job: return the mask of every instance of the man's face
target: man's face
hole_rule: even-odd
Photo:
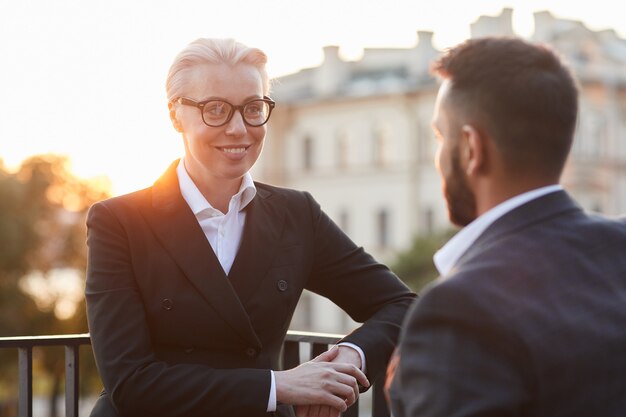
[[[473,221],[477,217],[475,196],[469,184],[467,176],[461,162],[461,124],[456,120],[457,114],[455,114],[449,100],[450,88],[450,82],[446,80],[440,87],[435,106],[432,126],[438,141],[438,148],[435,163],[442,180],[442,189],[447,205],[449,218],[452,223],[459,226],[465,226]]]

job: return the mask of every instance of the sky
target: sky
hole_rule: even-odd
[[[164,86],[167,71],[175,55],[190,42],[199,37],[232,38],[265,51],[269,55],[268,72],[272,78],[318,65],[322,59],[324,45],[338,45],[345,60],[357,59],[365,47],[413,47],[418,29],[433,31],[435,47],[442,49],[463,41],[469,36],[469,26],[481,15],[498,15],[504,6],[512,8],[514,29],[520,36],[531,36],[534,11],[550,10],[556,17],[583,21],[592,30],[613,29],[626,38],[626,21],[611,0],[584,2],[565,0],[431,0],[321,0],[311,1],[289,0],[177,0],[0,0],[0,157],[6,169],[13,170],[25,159],[36,154],[55,153],[69,156],[74,174],[86,178],[105,176],[110,178],[114,196],[149,186],[183,150],[181,138],[170,125]]]

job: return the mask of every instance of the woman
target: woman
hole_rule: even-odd
[[[184,159],[175,161],[152,187],[95,204],[87,216],[89,260],[86,288],[88,316],[94,352],[105,389],[91,416],[237,416],[292,415],[291,405],[302,405],[300,415],[313,406],[313,413],[345,410],[358,397],[358,385],[367,387],[371,378],[384,369],[395,343],[402,318],[414,296],[390,271],[350,241],[324,213],[309,194],[253,182],[249,172],[262,150],[267,123],[275,104],[270,98],[265,53],[230,40],[198,39],[183,50],[171,66],[167,81],[170,118],[184,141]],[[312,361],[290,370],[279,371],[278,360],[282,343],[300,294],[305,287],[329,298],[364,325],[345,338],[341,344]]]

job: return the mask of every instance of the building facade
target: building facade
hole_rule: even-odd
[[[450,227],[437,173],[433,164],[436,144],[430,125],[438,84],[428,71],[429,65],[441,52],[433,46],[431,32],[418,31],[416,46],[406,49],[365,49],[362,58],[357,61],[343,61],[336,46],[325,46],[323,64],[279,78],[273,86],[273,96],[279,104],[272,116],[263,156],[255,168],[254,177],[270,183],[311,192],[328,215],[356,242],[383,262],[392,262],[396,253],[409,248],[414,237],[442,231]],[[573,148],[563,178],[563,184],[587,209],[610,214],[626,213],[626,41],[611,30],[593,31],[580,22],[556,18],[546,11],[535,13],[535,30],[530,41],[550,44],[564,57],[580,82],[580,117]],[[294,319],[294,328],[333,332],[346,332],[355,324],[326,300],[306,293]],[[483,16],[470,26],[472,37],[491,35],[513,36],[512,9],[504,9],[499,16]]]

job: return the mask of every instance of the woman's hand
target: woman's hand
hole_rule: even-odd
[[[284,371],[275,371],[277,402],[294,405],[323,405],[331,407],[340,412],[344,411],[355,402],[359,395],[358,383],[364,386],[370,386],[364,373],[355,365],[342,362],[331,362],[338,357],[340,350],[337,346],[310,361],[302,364],[295,368]]]
[[[344,410],[338,410],[329,406],[317,404],[315,405],[305,405],[296,407],[296,417],[339,417]],[[357,351],[350,347],[341,345],[334,348],[338,350],[338,353],[331,361],[335,363],[344,363],[351,364],[360,369],[362,368],[361,359]],[[369,386],[369,383],[363,386]],[[353,404],[347,404],[348,407]],[[357,399],[358,397],[358,390],[357,392]]]

